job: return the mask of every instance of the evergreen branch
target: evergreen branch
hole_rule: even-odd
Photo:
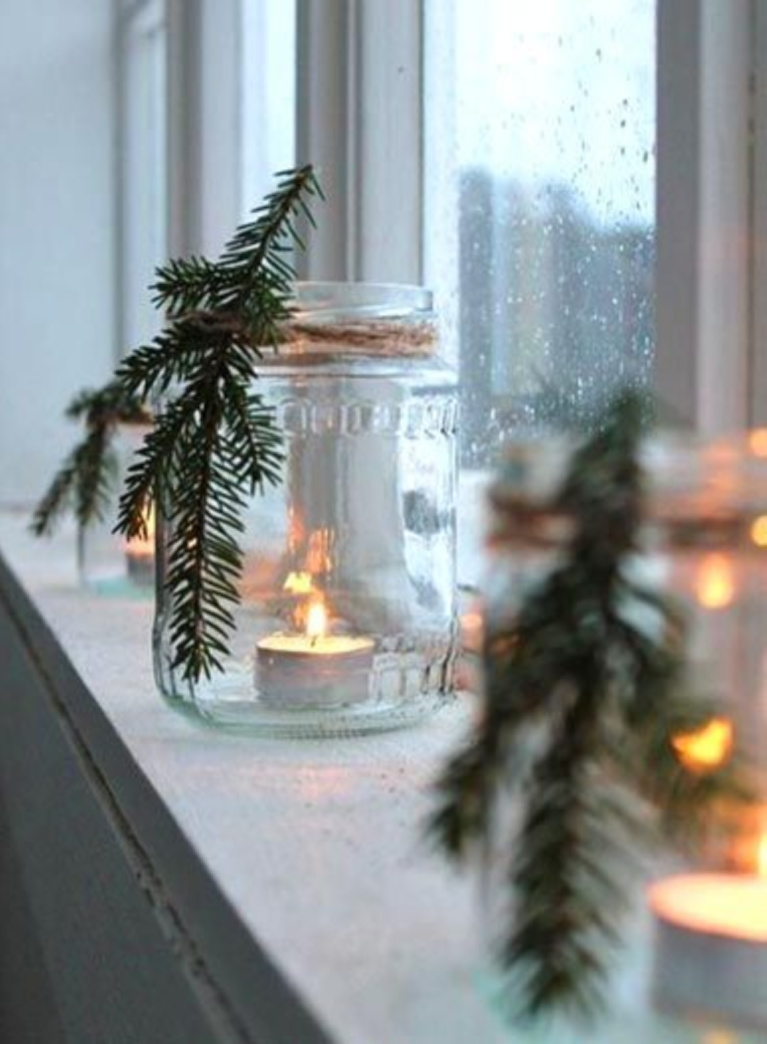
[[[140,399],[113,380],[102,389],[83,391],[74,398],[66,410],[67,418],[84,421],[86,430],[83,438],[67,456],[35,509],[31,523],[31,530],[36,536],[48,535],[53,532],[62,515],[72,509],[81,528],[103,519],[117,474],[117,463],[113,448],[113,436],[120,423],[148,423],[150,418]]]
[[[144,534],[146,508],[161,498],[168,562],[165,580],[171,609],[169,628],[174,667],[192,684],[223,668],[234,620],[243,555],[239,542],[247,495],[279,481],[283,457],[281,435],[272,409],[250,388],[255,377],[254,364],[264,346],[278,344],[281,324],[291,315],[294,273],[284,251],[297,239],[293,222],[299,213],[308,213],[306,198],[321,194],[311,167],[281,174],[278,187],[255,213],[255,219],[241,226],[216,263],[202,258],[172,262],[157,271],[156,299],[170,308],[172,323],[152,344],[136,349],[123,363],[117,375],[122,386],[135,394],[168,400],[129,471],[119,508],[116,530],[129,537]]]
[[[597,1010],[605,983],[610,948],[618,936],[619,916],[626,903],[626,875],[640,838],[651,839],[653,825],[677,843],[704,829],[722,800],[748,802],[754,798],[738,757],[712,771],[694,772],[678,759],[672,738],[696,728],[715,713],[714,703],[692,697],[686,689],[684,620],[675,604],[635,580],[629,565],[639,548],[644,479],[638,456],[645,406],[636,395],[624,395],[613,404],[596,433],[574,454],[568,474],[549,509],[571,519],[572,533],[559,565],[527,596],[515,618],[494,624],[484,650],[486,684],[481,717],[460,751],[447,764],[437,783],[437,803],[428,830],[452,858],[502,849],[507,852],[509,909],[497,956],[509,980],[515,1015],[531,1018],[560,1009],[588,1014]],[[522,827],[504,833],[498,807],[512,801]],[[636,605],[654,620],[650,627],[637,624]]]
[[[301,248],[303,244],[296,231],[294,221],[299,214],[305,215],[313,227],[314,219],[306,203],[306,197],[318,196],[324,198],[312,166],[308,165],[293,171],[280,172],[276,188],[254,212],[254,220],[242,225],[225,248],[219,265],[231,279],[231,288],[218,306],[241,308],[245,306],[252,292],[254,277],[258,275],[267,279],[272,295],[289,297],[294,274],[292,266],[282,255],[291,241]]]
[[[193,256],[187,259],[172,259],[155,271],[156,279],[150,289],[154,291],[153,304],[159,309],[165,309],[169,317],[173,318],[183,313],[214,308],[224,280],[220,266],[203,257]]]

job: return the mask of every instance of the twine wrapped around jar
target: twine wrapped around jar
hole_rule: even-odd
[[[438,331],[435,323],[428,321],[416,321],[405,324],[401,321],[384,321],[378,320],[334,322],[311,322],[300,317],[283,325],[280,353],[287,356],[304,355],[328,361],[353,356],[375,356],[379,358],[430,358],[436,354],[438,347]]]

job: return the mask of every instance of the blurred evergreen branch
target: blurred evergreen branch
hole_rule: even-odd
[[[516,617],[487,631],[484,649],[485,683],[481,717],[461,749],[448,761],[437,783],[437,804],[428,829],[441,848],[455,861],[501,849],[507,862],[507,917],[496,957],[508,978],[510,1006],[517,1017],[532,1018],[562,1010],[588,1016],[600,1008],[639,845],[660,832],[679,841],[703,829],[720,801],[749,801],[749,784],[736,757],[708,773],[689,771],[676,756],[672,737],[697,730],[716,713],[714,705],[688,690],[685,667],[686,623],[675,603],[641,583],[631,565],[639,546],[644,480],[638,452],[647,407],[641,395],[625,392],[608,408],[596,433],[581,444],[551,508],[569,518],[573,527],[561,561],[526,597]]]
[[[51,535],[63,514],[73,510],[79,526],[86,527],[103,518],[117,475],[117,465],[113,445],[115,431],[119,424],[149,424],[151,419],[140,397],[127,391],[119,381],[114,380],[101,389],[81,391],[68,406],[65,415],[70,419],[82,422],[85,430],[83,438],[66,457],[36,508],[31,523],[32,532],[37,536]]]

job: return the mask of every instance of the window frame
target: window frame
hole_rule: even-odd
[[[754,0],[658,0],[657,230],[655,391],[670,413],[707,434],[767,421],[767,290],[767,183],[767,12]],[[333,196],[322,217],[326,232],[310,240],[303,274],[328,278],[379,278],[379,272],[398,281],[421,279],[428,247],[424,240],[422,111],[423,37],[427,0],[396,0],[397,10],[383,20],[376,0],[331,0],[325,5],[299,0],[300,69],[298,84],[299,156],[316,158]],[[407,70],[407,91],[400,83],[402,69]],[[334,69],[332,84],[322,70]]]
[[[745,427],[754,421],[755,373],[765,365],[754,336],[754,196],[767,171],[754,168],[752,140],[754,64],[753,30],[758,0],[730,0],[724,5],[712,0],[659,0],[658,35],[658,133],[655,387],[660,400],[680,419],[707,435]]]
[[[657,221],[655,391],[672,414],[707,434],[767,421],[767,272],[767,10],[755,0],[658,0]],[[329,196],[298,267],[303,278],[422,282],[431,248],[424,235],[424,165],[440,158],[424,155],[424,36],[430,0],[324,0],[297,0],[296,154],[298,162],[314,162]],[[164,0],[168,25],[168,248],[171,255],[217,250],[240,216],[240,126],[241,0]],[[143,3],[122,3],[124,17]]]
[[[163,45],[162,35],[166,27],[166,6],[164,0],[120,0],[116,10],[114,52],[115,61],[114,102],[117,155],[114,172],[115,188],[115,296],[114,319],[116,362],[120,359],[132,337],[132,313],[145,307],[145,302],[135,300],[136,254],[133,249],[132,231],[144,186],[135,184],[135,174],[132,168],[136,143],[131,139],[136,104],[145,100],[132,92],[145,86],[142,75],[144,71],[135,64],[155,56],[149,51],[156,46],[154,38],[160,38],[159,47]],[[142,140],[138,147],[142,153],[156,159],[154,151],[167,153],[168,122],[167,109],[162,113],[158,128],[160,138],[152,142]],[[160,189],[159,209],[163,211],[162,219],[155,213],[159,227],[161,252],[167,249],[167,185]]]

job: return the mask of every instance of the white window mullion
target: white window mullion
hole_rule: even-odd
[[[319,279],[362,279],[370,281],[419,282],[421,277],[422,208],[421,61],[421,0],[391,0],[383,5],[374,0],[327,0],[322,5],[310,0],[298,0],[297,160],[316,164],[328,202],[318,212],[319,229],[307,240],[308,251],[300,266],[303,276]]]
[[[348,133],[347,92],[349,71],[350,5],[347,0],[331,0],[318,4],[312,0],[297,0],[297,16],[296,153],[298,163],[310,162],[315,165],[326,195],[325,205],[317,209],[318,229],[305,236],[307,251],[298,260],[299,271],[305,278],[340,280],[349,279],[348,250],[348,214],[350,147]]]
[[[241,217],[240,56],[241,27],[239,0],[167,0],[168,7],[169,217],[169,249],[173,255],[201,252],[215,256]]]
[[[659,0],[657,232],[656,385],[660,397],[679,418],[708,434],[734,429],[748,423],[752,323],[750,309],[751,252],[749,246],[751,206],[751,180],[749,143],[752,0]]]
[[[386,5],[373,0],[357,0],[354,50],[357,58],[353,140],[356,144],[356,167],[352,184],[357,210],[354,226],[354,277],[379,282],[420,282],[422,278],[422,139],[422,12],[419,0],[390,0]]]
[[[753,277],[751,286],[753,314],[750,420],[753,425],[767,426],[767,6],[760,0],[754,0],[754,24],[753,28],[754,58],[753,96],[754,100],[752,157],[753,169],[752,213],[753,217]]]
[[[167,28],[164,0],[145,0],[120,7],[117,25],[116,68],[116,122],[118,149],[116,168],[116,241],[117,303],[115,329],[118,360],[128,346],[148,339],[156,332],[158,319],[145,290],[156,266],[167,253],[167,110],[166,106]]]
[[[168,253],[175,257],[184,256],[198,249],[199,240],[196,202],[199,198],[198,141],[195,115],[199,110],[198,90],[199,86],[194,57],[197,51],[196,42],[199,33],[197,0],[166,0],[167,36],[167,56],[168,166],[166,184],[168,207]]]

